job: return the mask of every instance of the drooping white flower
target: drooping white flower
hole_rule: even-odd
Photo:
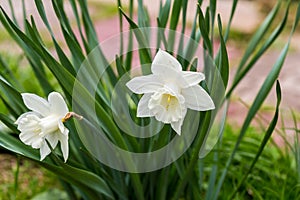
[[[68,112],[68,108],[63,98],[60,94],[56,92],[51,92],[48,97],[48,101],[34,94],[28,93],[23,93],[22,96],[25,106],[32,111],[23,114],[18,118],[16,122],[18,130],[21,132],[19,136],[22,142],[36,149],[40,149],[40,159],[43,160],[46,156],[50,154],[51,150],[48,145],[46,141],[47,140],[53,149],[57,146],[59,140],[60,141],[60,145],[64,160],[66,162],[69,153],[68,138],[68,134],[69,130],[64,126],[63,122],[64,118]]]
[[[181,128],[188,108],[193,110],[202,111],[210,110],[215,108],[213,101],[209,95],[199,84],[205,77],[203,73],[197,72],[183,71],[180,63],[172,56],[168,53],[160,49],[154,58],[151,67],[152,74],[144,76],[136,77],[129,81],[126,85],[131,91],[137,94],[144,94],[138,103],[137,114],[138,117],[150,117],[154,116],[157,120],[167,124],[171,124],[171,127],[175,130],[177,134],[181,135]]]

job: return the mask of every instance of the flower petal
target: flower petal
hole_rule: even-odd
[[[47,142],[46,144],[46,142],[45,140],[41,146],[40,151],[40,159],[41,161],[45,159],[45,157],[51,153],[50,147],[49,149]]]
[[[185,84],[180,87],[185,88],[199,84],[201,81],[205,79],[205,77],[203,73],[197,72],[184,71],[182,72],[183,76],[183,77],[186,83]]]
[[[58,142],[59,136],[60,133],[61,135],[60,131],[57,131],[46,135],[45,139],[47,140],[53,149],[55,148]]]
[[[176,133],[180,136],[181,134],[181,129],[184,119],[184,118],[181,119],[175,122],[171,122],[171,126]]]
[[[186,107],[184,104],[184,98],[182,95],[176,96],[171,95],[167,90],[161,89],[154,93],[149,100],[148,107],[150,110],[151,114],[153,114],[158,121],[165,123],[170,123],[173,121],[177,121],[182,118],[184,118],[186,111]]]
[[[22,114],[18,117],[18,119],[13,123],[18,125],[18,128],[21,132],[24,129],[28,128],[28,123],[30,123],[30,119],[36,119],[34,120],[39,121],[40,117],[39,114],[38,114],[34,112],[27,112]]]
[[[174,85],[178,85],[178,83],[184,83],[181,85],[186,85],[186,81],[184,79],[181,71],[178,71],[171,67],[172,66],[164,65],[156,65],[155,73],[154,71],[153,73],[154,75],[158,77],[159,77],[159,79],[162,83],[166,84],[170,83]]]
[[[37,149],[41,147],[43,140],[39,135],[34,132],[30,131],[26,132],[21,132],[19,135],[20,140],[25,144],[28,145],[32,146],[32,148]]]
[[[48,102],[44,99],[34,94],[28,93],[23,93],[21,94],[25,105],[27,108],[43,116],[45,116],[49,115],[50,111],[50,106]]]
[[[158,76],[152,75],[149,75],[145,76],[135,77],[125,84],[131,91],[137,94],[149,93],[153,93],[154,92],[158,89],[162,87],[163,87],[163,83],[161,81]]]
[[[64,162],[66,162],[68,158],[69,154],[69,150],[68,137],[68,133],[67,135],[63,134],[59,134],[60,145],[64,160]]]
[[[68,112],[68,108],[63,98],[60,93],[56,92],[51,92],[48,96],[48,100],[50,105],[51,113],[54,113],[58,115],[59,116],[65,116]]]
[[[210,110],[215,108],[214,102],[213,101],[209,95],[203,88],[198,85],[197,85],[183,89],[182,90],[182,95],[183,95],[185,99],[185,103],[187,107],[193,110],[202,111]]]
[[[61,120],[58,121],[58,126],[61,133],[65,135],[67,135],[69,132],[70,131],[66,128]]]
[[[167,66],[171,67],[175,70],[178,71],[182,71],[182,67],[178,60],[168,53],[167,52],[160,49],[159,50],[155,56],[152,63],[151,70],[153,74],[155,74],[159,73],[159,69],[163,66]]]
[[[152,115],[148,106],[149,102],[150,99],[152,94],[147,93],[149,94],[144,94],[140,100],[138,104],[137,111],[137,117],[149,117],[153,116],[153,113]]]

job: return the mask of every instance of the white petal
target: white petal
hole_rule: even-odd
[[[181,119],[175,122],[171,122],[171,126],[175,132],[179,135],[181,135],[181,129],[183,122],[184,118],[182,119]]]
[[[182,71],[183,77],[186,83],[184,83],[186,84],[180,87],[185,88],[199,84],[201,81],[205,79],[205,77],[203,73],[197,72],[184,71],[183,72]]]
[[[181,71],[178,71],[171,67],[167,65],[156,65],[155,70],[154,72],[153,70],[153,74],[160,78],[158,79],[165,84],[172,83],[170,84],[178,85],[178,83],[184,82],[185,84],[181,84],[186,86],[186,81],[184,79]]]
[[[68,158],[69,154],[69,148],[68,139],[68,135],[60,134],[59,137],[60,137],[59,141],[60,139],[60,144],[62,153],[64,158],[64,162],[66,162]]]
[[[183,95],[185,99],[185,103],[187,107],[193,110],[202,111],[210,110],[215,108],[213,101],[209,95],[203,88],[198,85],[196,85],[191,87],[183,89],[182,90],[182,95]]]
[[[41,137],[37,134],[33,132],[21,132],[19,135],[20,140],[24,143],[24,144],[29,145],[36,149],[41,147],[43,141]]]
[[[149,93],[153,93],[154,92],[158,89],[164,86],[163,85],[163,84],[158,77],[159,76],[152,75],[149,75],[145,76],[135,77],[125,84],[131,91],[137,94]]]
[[[152,63],[151,70],[153,74],[156,74],[160,72],[158,70],[163,66],[168,66],[172,68],[177,71],[182,71],[182,67],[178,60],[168,53],[167,52],[160,49],[159,50],[155,56]]]
[[[184,97],[181,95],[177,96],[173,96],[168,92],[164,91],[166,90],[160,89],[162,90],[159,90],[151,96],[148,106],[150,110],[151,114],[153,114],[157,120],[162,122],[165,123],[170,123],[173,121],[177,121],[182,118],[184,118],[186,111],[186,107],[184,103]]]
[[[60,93],[55,92],[53,92],[49,94],[48,99],[50,105],[51,113],[54,113],[58,115],[59,116],[64,116],[69,112],[68,109],[68,108],[63,98]]]
[[[63,122],[59,119],[58,124],[59,129],[61,133],[62,134],[66,135],[70,132],[69,131],[64,125]]]
[[[148,108],[149,101],[151,97],[152,94],[144,94],[140,100],[138,104],[137,111],[137,117],[149,117],[153,116],[150,111],[149,106]]]
[[[34,94],[28,93],[22,93],[22,96],[25,106],[31,110],[35,112],[41,114],[39,115],[45,116],[49,115],[50,111],[50,106],[48,102],[44,99]]]
[[[28,123],[30,123],[30,120],[34,119],[33,118],[37,121],[39,121],[40,117],[39,114],[32,112],[26,112],[19,116],[15,123],[16,124],[18,125],[18,128],[21,132],[24,128],[25,130],[28,126]]]
[[[163,106],[158,105],[156,106],[152,109],[150,110],[153,112],[156,119],[158,121],[165,123],[169,123],[171,122],[171,118],[169,113],[165,111]]]
[[[13,123],[18,125],[19,124],[20,124],[21,121],[27,117],[27,115],[34,113],[35,112],[27,112],[22,114],[18,117],[18,119]]]
[[[61,135],[60,131],[58,131],[53,133],[47,134],[47,136],[45,138],[50,144],[53,149],[55,148],[58,142],[59,136],[60,133]]]
[[[40,149],[40,159],[41,161],[44,160],[45,157],[50,154],[51,151],[49,147],[48,148],[48,143],[47,145],[46,141],[44,141]]]

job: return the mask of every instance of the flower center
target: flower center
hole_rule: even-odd
[[[39,124],[41,128],[43,136],[44,135],[46,135],[50,133],[54,132],[58,130],[58,118],[55,116],[51,115],[46,117],[40,120]]]
[[[184,100],[179,96],[175,95],[169,91],[165,89],[161,89],[154,93],[151,97],[148,104],[148,107],[150,111],[157,120],[160,121],[164,123],[169,123],[177,121],[182,118],[185,111]]]
[[[167,110],[165,111],[169,111],[169,109],[171,109],[178,105],[178,99],[174,96],[170,94],[163,94],[161,100],[161,105]]]

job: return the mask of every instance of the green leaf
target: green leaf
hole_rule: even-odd
[[[138,26],[141,27],[150,27],[150,20],[147,10],[144,6],[143,4],[143,0],[138,0]],[[149,39],[148,36],[147,39]]]
[[[280,71],[282,67],[287,54],[290,42],[290,39],[287,44],[284,47],[281,53],[275,63],[273,67],[266,78],[257,95],[254,101],[254,102],[250,108],[242,127],[240,133],[233,150],[229,158],[226,163],[226,165],[219,180],[217,188],[215,192],[215,195],[213,199],[217,199],[218,196],[222,185],[231,163],[243,138],[249,126],[255,115],[263,103],[265,99],[269,93],[274,83],[278,77]]]
[[[176,30],[177,25],[178,25],[180,13],[182,5],[182,0],[174,0],[172,10],[170,22],[170,29],[172,30]],[[173,41],[172,43],[174,43]]]
[[[203,112],[200,118],[201,119],[203,119],[198,131],[197,137],[194,142],[195,145],[192,152],[192,155],[188,164],[185,169],[183,176],[180,181],[178,185],[177,184],[173,197],[172,195],[172,200],[178,200],[180,196],[184,190],[188,182],[192,177],[193,175],[194,169],[199,159],[199,153],[205,139],[207,131],[208,131],[211,118],[211,111],[206,111],[208,112]]]
[[[165,50],[166,49],[168,48],[168,43],[165,36],[164,31],[164,29],[160,28],[158,29],[158,34],[159,40],[162,40]],[[161,24],[158,17],[157,19],[157,23],[159,27],[161,27]],[[160,44],[158,44],[157,47],[158,49],[160,46]]]
[[[121,62],[120,57],[116,56],[116,60],[115,58],[116,62],[116,65],[119,76],[120,77],[121,77],[126,73],[126,69],[124,67]]]
[[[48,67],[56,77],[68,96],[70,102],[72,102],[71,98],[71,94],[73,94],[73,85],[76,79],[52,57],[47,50],[45,50],[42,46],[38,46],[34,43],[22,32],[15,26],[3,10],[7,20],[16,33],[24,42],[29,47],[38,54],[41,55]],[[120,134],[119,130],[114,123],[102,106],[98,103],[84,87],[77,80],[76,84],[78,91],[76,92],[80,93],[80,97],[73,97],[75,102],[79,98],[84,96],[87,105],[95,105],[96,110],[99,115],[100,122],[105,131],[116,133],[112,135],[118,144],[122,147],[126,149],[126,146]],[[85,107],[86,111],[90,109],[90,113],[93,113],[93,109],[89,106],[90,107]]]
[[[220,72],[224,84],[225,90],[226,88],[228,83],[229,75],[229,65],[228,56],[224,39],[222,35],[222,25],[220,15],[218,15],[218,23],[220,39],[220,54],[219,59],[217,63],[218,68]]]
[[[276,17],[280,7],[282,1],[279,0],[275,6],[258,29],[249,42],[249,44],[241,60],[237,70],[237,74],[242,70],[247,61],[251,56],[257,46],[262,40],[267,31],[275,18]]]
[[[192,62],[191,64],[190,71],[196,72],[197,70],[198,60],[197,56]]]
[[[35,73],[39,76],[45,76],[45,72],[43,70],[41,60],[39,56],[32,49],[28,48],[27,44],[15,33],[11,25],[9,24],[14,24],[12,25],[16,28],[18,27],[10,20],[8,20],[6,19],[7,15],[1,7],[0,20],[3,25],[10,35],[17,43],[23,50],[28,60],[33,68]],[[48,94],[48,92],[51,88],[47,82],[48,81],[41,81],[41,79],[38,79],[43,89],[45,94]],[[46,80],[48,79],[43,79]]]
[[[0,121],[4,123],[8,128],[12,130],[13,133],[17,133],[19,132],[15,125],[13,120],[6,115],[2,113],[0,113]]]
[[[38,55],[30,57],[28,55],[26,56],[37,78],[43,90],[45,95],[48,95],[51,91],[52,93],[53,89],[49,81],[47,76],[43,65],[38,56]],[[44,45],[36,27],[35,21],[34,20],[32,16],[31,18],[32,28],[30,25],[28,21],[26,20],[25,19],[25,24],[27,32],[29,33],[31,37],[30,37],[34,42],[39,43],[44,46]]]
[[[243,69],[240,69],[235,76],[233,83],[229,90],[227,94],[227,97],[229,97],[235,88],[238,84],[248,72],[254,65],[257,61],[263,54],[271,45],[273,43],[283,30],[286,24],[288,16],[289,10],[289,5],[288,5],[286,10],[285,15],[282,21],[276,28],[269,37],[268,37],[260,48],[251,59],[246,66],[243,67]]]
[[[10,83],[13,83],[13,85],[18,85],[20,87],[18,82],[15,76],[12,71],[8,65],[4,60],[2,56],[0,54],[0,76],[1,76],[6,80],[10,80]]]
[[[67,193],[62,191],[58,189],[50,189],[46,191],[38,194],[34,196],[31,200],[47,200],[52,199],[67,200],[69,199]]]
[[[77,7],[76,2],[75,0],[70,0],[70,4],[71,4],[74,15],[76,20],[77,26],[79,30],[80,36],[85,48],[86,52],[90,52],[91,50],[88,44],[87,40],[86,40],[82,30],[82,26],[83,27],[80,19],[79,14]]]
[[[13,152],[24,156],[29,158],[51,171],[57,175],[61,178],[73,184],[79,188],[83,191],[93,200],[97,195],[96,191],[102,193],[113,200],[113,195],[110,189],[107,185],[104,180],[92,173],[84,170],[69,166],[61,161],[61,166],[56,166],[49,163],[39,161],[39,151],[28,146],[24,144],[19,140],[15,138],[8,134],[0,133],[0,146]]]
[[[181,0],[174,0],[172,9],[170,23],[170,27],[171,31],[169,32],[168,39],[168,48],[166,50],[171,53],[173,52],[175,41],[176,30],[179,20],[180,13],[182,6],[183,1]]]
[[[279,81],[277,81],[276,86],[276,88],[277,102],[274,116],[266,132],[262,142],[261,143],[255,157],[246,173],[245,173],[243,177],[238,184],[238,185],[231,195],[230,194],[231,198],[229,199],[234,199],[235,194],[236,195],[240,188],[246,180],[248,176],[251,172],[261,155],[274,130],[276,126],[278,120],[279,112],[279,107],[281,100],[281,90]]]
[[[182,25],[181,30],[180,39],[177,52],[177,58],[182,65],[184,63],[184,59],[182,58],[184,46],[184,36],[186,35],[184,35],[186,28],[186,20],[187,22],[186,17],[187,13],[188,1],[183,1],[182,4]]]
[[[171,0],[166,0],[164,6],[163,5],[159,11],[159,18],[158,16],[160,23],[161,21],[161,28],[165,28],[167,24],[169,17],[171,5]],[[161,1],[160,2],[161,4]]]
[[[148,46],[146,42],[147,40],[145,36],[141,30],[138,26],[138,25],[133,22],[125,13],[122,9],[123,8],[119,8],[123,15],[126,19],[130,25],[131,30],[132,30],[135,35],[140,47],[139,51],[141,62],[141,64],[148,64],[152,62],[151,55],[150,57],[150,53],[147,48]],[[150,66],[146,68],[142,68],[143,72],[143,74],[149,74],[150,72]]]
[[[41,0],[35,0],[35,4],[39,14],[46,27],[51,34],[52,36],[53,34],[53,32],[51,28],[50,24],[46,15],[45,10],[43,3],[43,1]]]
[[[88,10],[87,1],[85,0],[81,1],[76,1],[78,2],[81,9],[81,13],[84,27],[86,37],[89,44],[91,50],[95,48],[98,44],[99,43],[97,37],[98,39],[97,34],[93,25],[92,21],[90,17],[92,15],[90,15]]]
[[[211,42],[209,38],[209,34],[208,36],[209,31],[207,29],[206,23],[200,6],[198,4],[198,12],[199,16],[198,20],[199,26],[201,32],[202,38],[203,36],[204,47],[207,48],[209,55],[212,55],[213,51]]]
[[[214,155],[213,160],[213,165],[211,168],[211,172],[210,172],[208,185],[207,192],[205,196],[205,199],[209,200],[212,199],[213,195],[214,195],[215,185],[217,178],[218,170],[218,166],[220,162],[219,155],[219,151],[217,150],[212,154]],[[229,108],[229,101],[225,101],[225,104],[220,123],[220,128],[219,133],[218,135],[220,136],[219,140],[217,144],[217,148],[221,148],[220,147],[222,143],[222,138],[225,128],[228,110]],[[202,162],[204,161],[202,160],[201,160]]]
[[[9,5],[12,17],[13,20],[15,24],[19,26],[18,23],[18,22],[15,15],[14,7],[12,3],[12,0],[8,0]]]
[[[210,0],[210,4],[209,7],[210,11],[211,23],[211,37],[212,43],[213,45],[214,32],[215,16],[216,14],[217,0]]]
[[[197,26],[198,13],[196,9],[196,12],[193,23],[192,30],[190,35],[190,39],[187,43],[186,47],[184,48],[184,52],[183,54],[185,59],[183,64],[183,70],[187,70],[186,69],[188,66],[189,65],[188,60],[191,60],[193,56],[194,56],[197,49],[199,45],[199,42],[201,37],[201,33],[198,27]]]
[[[95,174],[88,171],[70,166],[62,162],[58,164],[60,164],[60,166],[56,166],[43,162],[39,162],[39,164],[48,169],[64,180],[76,186],[81,190],[85,192],[90,198],[90,199],[94,199],[97,198],[98,194],[96,193],[100,193],[111,199],[114,199],[114,196],[111,190],[103,179]]]
[[[24,144],[18,139],[9,134],[0,132],[0,146],[10,151],[27,157],[34,160],[39,160],[39,151],[28,146]]]
[[[125,63],[124,65],[127,71],[131,71],[130,70],[132,66],[132,57],[133,53],[132,55],[133,45],[133,34],[131,30],[129,33],[128,39],[128,43],[126,56]],[[129,18],[132,18],[133,17],[134,7],[134,1],[132,0],[130,0],[129,5]],[[119,10],[119,11],[122,16],[121,10]]]
[[[9,106],[10,104],[13,109],[15,114],[16,113],[19,114],[25,111],[25,109],[22,98],[20,94],[17,90],[7,83],[0,79],[0,89],[1,93],[0,94],[3,100],[4,95],[6,97],[6,101],[9,102]]]
[[[226,42],[229,36],[229,34],[231,26],[232,21],[236,8],[238,1],[239,0],[233,0],[232,4],[230,17],[227,25],[224,37],[224,41]]]

